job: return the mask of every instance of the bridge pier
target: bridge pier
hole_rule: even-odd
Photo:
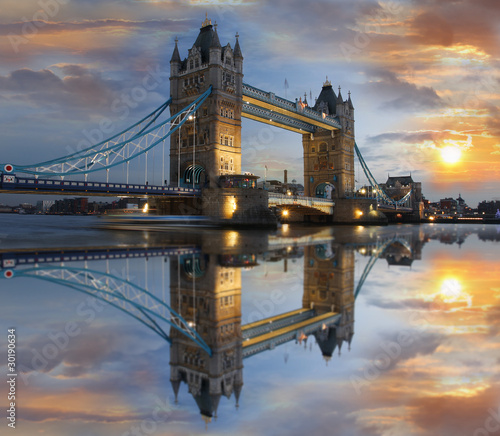
[[[377,210],[377,200],[369,198],[354,198],[352,199],[341,198],[334,200],[336,201],[333,217],[333,222],[337,224],[357,224],[382,225],[387,224],[388,220],[386,216],[381,212]]]
[[[268,209],[268,192],[261,189],[233,188],[205,188],[202,193],[203,214],[210,217],[214,223],[225,226],[235,226],[270,227],[275,228],[277,224],[276,216]]]

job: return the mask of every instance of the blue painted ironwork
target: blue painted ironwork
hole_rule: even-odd
[[[201,195],[201,190],[197,188],[155,185],[114,183],[108,182],[99,182],[76,180],[69,181],[30,177],[19,177],[15,174],[4,175],[0,179],[0,190],[5,191],[26,191],[31,192],[35,191],[46,192],[84,193],[86,195],[100,195],[113,194],[117,195],[130,194],[153,196],[197,196]]]
[[[316,130],[315,126],[288,116],[281,114],[277,112],[255,106],[247,103],[243,103],[242,112],[258,117],[264,120],[269,120],[279,125],[283,125],[291,127],[310,133],[314,133]]]
[[[211,356],[212,352],[201,336],[188,323],[184,318],[163,301],[147,290],[129,281],[110,274],[85,268],[46,266],[47,267],[31,268],[23,270],[13,271],[9,277],[27,277],[36,278],[63,285],[95,297],[123,311],[149,328],[165,339],[170,342],[169,336],[160,326],[159,322],[165,322],[192,340]]]
[[[381,187],[371,172],[362,155],[360,150],[355,142],[354,148],[364,173],[368,180],[371,186],[376,190],[377,198],[380,202],[396,206],[401,206],[407,204],[411,198],[412,190],[399,200],[395,200],[390,197]]]
[[[307,106],[302,106],[297,102],[292,102],[281,97],[277,96],[273,93],[264,91],[247,84],[243,84],[242,90],[243,92],[243,98],[246,96],[251,97],[263,102],[270,104],[306,117],[317,122],[320,122],[336,129],[341,129],[342,127],[337,119],[328,115],[324,115]]]
[[[63,176],[83,174],[105,170],[125,163],[147,152],[164,141],[187,121],[190,115],[194,113],[206,99],[212,90],[211,86],[193,102],[174,115],[162,122],[152,127],[159,117],[171,103],[171,99],[166,102],[142,120],[118,134],[86,149],[55,159],[31,165],[5,165],[0,164],[4,169],[9,166],[10,172],[19,172],[28,174],[50,176]]]

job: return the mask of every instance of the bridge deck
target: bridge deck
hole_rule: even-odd
[[[300,321],[308,319],[314,316],[314,310],[308,309],[298,309],[258,321],[242,326],[242,335],[243,339],[250,338],[270,331],[274,329],[281,328]]]
[[[317,127],[329,130],[340,130],[341,126],[337,119],[329,116],[324,116],[307,106],[301,106],[297,101],[295,103],[269,92],[267,92],[243,83],[243,97],[244,101],[243,110],[243,116],[262,122],[300,133],[314,132]]]
[[[99,182],[71,180],[62,180],[22,177],[18,177],[14,175],[4,176],[0,181],[0,193],[10,193],[63,194],[75,195],[76,194],[88,196],[115,196],[125,195],[146,196],[150,197],[159,196],[195,196],[200,195],[201,190],[196,188],[153,185],[128,183],[128,184],[109,182]]]
[[[259,353],[267,349],[271,349],[278,345],[292,340],[297,338],[299,333],[310,334],[321,328],[323,324],[330,325],[336,321],[339,314],[334,312],[329,312],[288,326],[251,338],[245,339],[242,344],[243,350],[243,357],[246,358]]]

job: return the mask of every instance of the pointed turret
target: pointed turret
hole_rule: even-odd
[[[176,62],[181,63],[181,60],[178,48],[178,40],[176,37],[175,42],[175,46],[170,63]]]
[[[236,33],[236,41],[234,49],[234,55],[235,59],[243,59],[243,58],[239,42],[239,35],[240,34]]]
[[[341,88],[339,85],[338,91],[339,89],[337,100],[337,104],[342,104],[344,103],[343,98],[341,92]]]
[[[350,110],[354,110],[353,104],[351,98],[351,93],[349,90],[348,95],[348,106]]]
[[[222,47],[218,36],[217,29],[217,24],[215,24],[214,27],[213,35],[212,40],[210,45],[210,49],[216,48],[221,49]]]
[[[176,405],[178,401],[178,394],[180,386],[181,381],[179,380],[170,380],[174,393],[175,397],[175,401]]]
[[[235,405],[237,409],[239,406],[239,400],[242,389],[243,383],[241,382],[236,382],[234,386],[234,392],[236,403]]]

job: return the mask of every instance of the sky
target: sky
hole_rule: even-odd
[[[461,195],[474,208],[480,200],[499,199],[500,159],[500,20],[500,6],[496,0],[419,0],[362,1],[242,0],[215,1],[131,0],[121,1],[99,0],[1,0],[0,12],[0,163],[26,164],[62,156],[119,131],[153,110],[169,97],[169,62],[177,36],[182,59],[193,44],[205,15],[217,24],[221,43],[234,45],[237,31],[244,59],[244,82],[293,100],[306,94],[310,103],[319,93],[326,77],[346,95],[350,91],[355,110],[355,138],[375,178],[382,183],[388,175],[409,175],[422,182],[424,195],[431,200]],[[242,133],[243,169],[264,177],[264,166],[268,166],[268,177],[281,179],[286,168],[290,179],[303,180],[302,144],[299,135],[244,119]],[[360,172],[356,177],[360,184],[367,182]],[[0,201],[9,202],[5,194]]]

